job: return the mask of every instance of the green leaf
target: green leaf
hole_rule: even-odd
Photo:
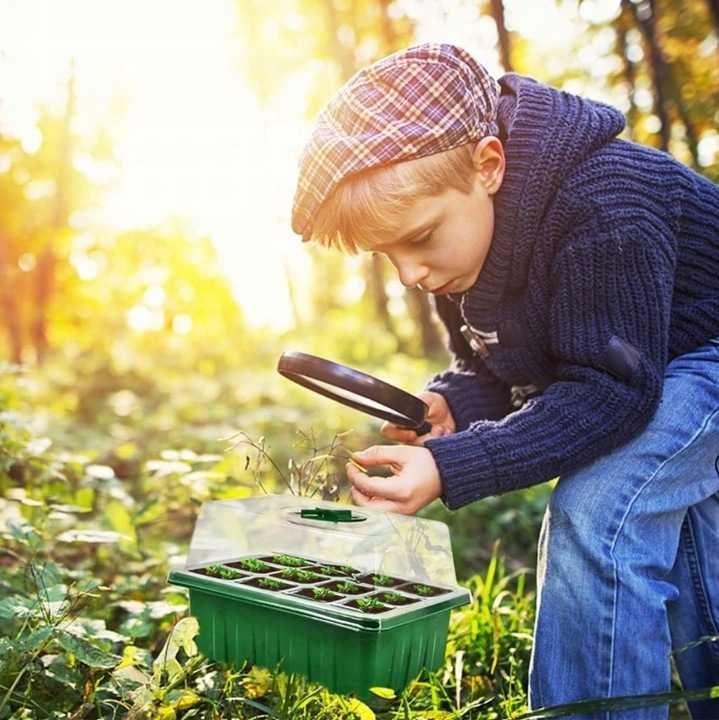
[[[10,620],[22,620],[33,616],[36,609],[36,604],[32,599],[26,598],[16,595],[0,600],[0,618]]]
[[[378,687],[371,687],[369,691],[381,698],[388,700],[396,699],[396,694],[394,690],[390,688]]]
[[[153,632],[154,625],[147,612],[143,612],[141,615],[128,618],[121,624],[119,628],[120,632],[127,635],[132,638],[141,638],[149,636]]]
[[[33,652],[43,645],[53,633],[53,628],[48,626],[45,626],[38,628],[26,636],[21,637],[18,643],[18,648],[25,652]]]
[[[67,665],[65,657],[61,655],[45,655],[40,659],[45,667],[45,674],[60,683],[74,689],[80,687],[82,683],[82,675],[78,670]]]
[[[112,502],[106,507],[104,515],[106,521],[110,528],[121,535],[120,544],[121,548],[128,551],[133,551],[137,544],[137,538],[134,524],[132,518],[125,505],[119,502]]]
[[[100,668],[111,668],[118,664],[120,658],[114,654],[108,653],[92,645],[82,638],[77,637],[63,630],[59,630],[57,638],[59,643],[65,650],[74,654],[79,661],[91,667]]]
[[[161,652],[153,664],[153,668],[156,682],[160,682],[163,671],[167,672],[170,679],[182,673],[182,667],[176,659],[178,652],[182,649],[189,658],[199,653],[194,638],[199,633],[199,625],[195,617],[190,616],[182,619],[174,626]]]

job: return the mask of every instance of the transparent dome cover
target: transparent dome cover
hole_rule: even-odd
[[[363,572],[397,576],[411,581],[453,587],[457,586],[448,528],[441,522],[355,506],[290,495],[268,495],[249,499],[206,502],[202,507],[196,523],[187,560],[187,569],[254,556],[284,554],[300,556],[320,563],[351,566]]]

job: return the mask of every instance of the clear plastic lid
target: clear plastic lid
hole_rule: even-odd
[[[309,498],[287,495],[268,495],[249,499],[207,502],[202,507],[194,530],[187,561],[187,568],[191,569],[211,563],[282,553],[299,556],[324,564],[349,565],[362,572],[396,576],[411,581],[453,587],[457,586],[448,528],[442,522]]]

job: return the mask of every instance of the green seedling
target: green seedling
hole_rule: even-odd
[[[272,555],[272,561],[277,563],[283,565],[294,567],[299,567],[307,564],[307,561],[301,558],[285,554]]]
[[[338,568],[332,566],[326,565],[317,565],[317,569],[321,572],[328,575],[333,575],[337,574]]]
[[[285,579],[294,580],[298,582],[307,583],[320,579],[320,576],[307,570],[288,569],[280,572],[279,576]]]
[[[336,584],[335,588],[340,592],[348,594],[354,594],[362,591],[362,587],[350,582],[344,581]]]
[[[272,578],[260,578],[256,580],[258,585],[259,586],[266,589],[277,590],[281,589],[287,586],[280,582]]]
[[[433,595],[435,592],[434,588],[426,585],[420,584],[416,584],[412,586],[414,591],[418,594],[426,596]]]
[[[356,600],[356,603],[358,608],[364,611],[367,611],[383,609],[386,607],[383,604],[374,598],[364,598]]]
[[[353,568],[349,566],[343,565],[339,566],[329,565],[318,565],[317,569],[321,572],[328,575],[353,575],[359,572]]]
[[[219,578],[231,580],[243,577],[243,573],[221,565],[216,564],[205,567],[205,570],[208,575]]]
[[[383,602],[394,604],[404,604],[409,600],[405,596],[392,592],[385,592],[378,595],[377,598]]]
[[[253,559],[246,559],[244,560],[239,560],[236,564],[243,568],[252,572],[261,572],[268,571],[271,567],[261,560]]]
[[[389,586],[394,585],[396,581],[392,577],[380,574],[371,575],[371,582],[376,585],[385,586]]]
[[[312,588],[311,592],[314,598],[318,600],[326,600],[332,597],[333,593],[329,589],[325,588]]]

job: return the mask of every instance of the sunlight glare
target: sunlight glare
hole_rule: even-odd
[[[289,211],[301,130],[293,125],[292,112],[285,112],[281,122],[260,106],[236,68],[235,3],[231,0],[139,1],[50,0],[0,1],[14,22],[0,30],[0,49],[7,52],[7,62],[0,63],[0,80],[14,78],[14,105],[4,122],[18,132],[27,151],[35,151],[42,139],[35,126],[37,102],[54,98],[56,110],[61,109],[70,62],[74,58],[77,94],[77,127],[91,134],[118,104],[125,107],[122,116],[112,118],[119,173],[114,173],[84,157],[76,158],[76,165],[92,179],[109,185],[104,204],[91,220],[117,231],[162,225],[170,217],[184,217],[193,231],[211,236],[248,323],[284,329],[292,323],[284,267],[289,257],[292,266],[302,246],[289,228]],[[148,318],[139,310],[131,320],[132,327],[145,326]],[[18,74],[31,81],[22,84],[17,81]]]

